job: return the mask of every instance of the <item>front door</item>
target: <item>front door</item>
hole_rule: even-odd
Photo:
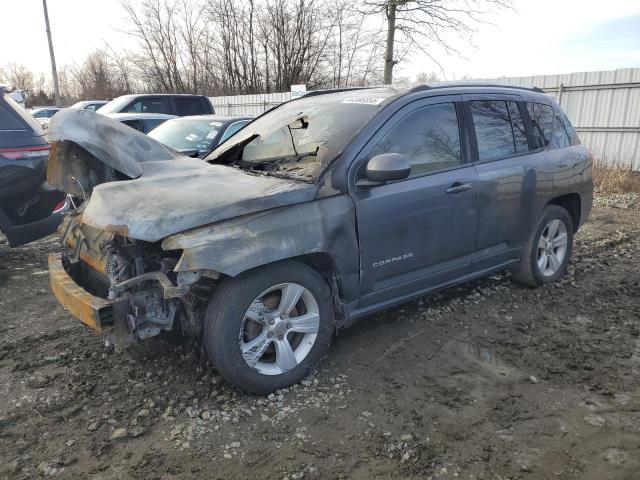
[[[465,275],[469,269],[471,255],[474,249],[478,192],[477,174],[473,166],[464,162],[458,120],[458,105],[450,96],[448,100],[426,99],[415,102],[400,109],[371,140],[358,160],[357,177],[363,178],[367,159],[382,153],[399,153],[408,157],[412,165],[410,176],[406,179],[375,186],[356,186],[353,195],[356,206],[361,262],[361,307],[405,296],[440,285]]]

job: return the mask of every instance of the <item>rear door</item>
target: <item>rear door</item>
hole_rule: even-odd
[[[518,95],[478,95],[463,95],[471,135],[472,153],[479,181],[479,202],[478,206],[476,252],[472,267],[474,272],[496,267],[518,260],[532,224],[535,222],[538,209],[537,202],[540,191],[552,189],[551,176],[544,173],[546,160],[542,152],[531,147],[524,117],[525,104]]]
[[[356,178],[363,178],[366,162],[374,156],[383,153],[400,153],[409,158],[412,168],[409,178],[376,186],[356,186],[353,193],[356,209],[361,262],[361,307],[407,296],[442,284],[465,275],[468,271],[475,242],[477,199],[477,175],[474,168],[465,162],[459,125],[459,96],[445,96],[415,101],[396,112],[369,142],[355,161]]]

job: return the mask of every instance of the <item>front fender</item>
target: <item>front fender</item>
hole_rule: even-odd
[[[213,270],[232,277],[250,269],[278,261],[313,253],[327,253],[333,260],[339,275],[345,300],[356,297],[359,278],[359,260],[354,203],[348,195],[341,195],[304,203],[281,207],[232,219],[167,237],[161,242],[164,250],[183,250],[182,256],[174,270],[183,271],[206,269]]]

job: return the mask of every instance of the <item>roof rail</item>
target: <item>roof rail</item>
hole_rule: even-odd
[[[326,94],[344,92],[349,91],[369,89],[378,88],[376,87],[346,87],[342,88],[317,90],[307,92],[301,97],[305,97],[316,96]]]
[[[487,82],[469,81],[461,81],[457,82],[453,81],[451,82],[440,82],[415,86],[408,90],[409,93],[423,90],[443,88],[458,87],[482,87],[505,88],[530,91],[533,91],[537,93],[545,93],[540,87],[528,87],[516,85]]]

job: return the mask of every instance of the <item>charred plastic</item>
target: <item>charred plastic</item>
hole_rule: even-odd
[[[163,251],[158,242],[154,243],[135,240],[123,236],[97,231],[88,226],[75,223],[72,215],[65,219],[62,228],[65,253],[63,262],[65,269],[75,282],[93,295],[113,302],[112,314],[102,321],[102,329],[109,342],[117,345],[158,335],[162,331],[180,330],[187,335],[200,335],[202,328],[203,306],[213,293],[216,275],[212,272],[173,272],[182,251]]]

